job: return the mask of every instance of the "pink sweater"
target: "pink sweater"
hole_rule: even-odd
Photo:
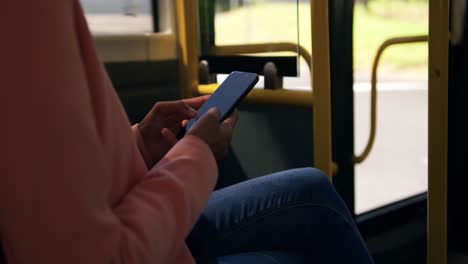
[[[0,85],[1,89],[0,112],[1,127],[0,132],[0,235],[9,263],[65,263],[69,264],[118,263],[195,263],[184,241],[202,210],[214,186],[217,175],[216,163],[208,146],[198,138],[190,136],[184,138],[153,168],[147,169],[136,143],[141,140],[136,129],[131,130],[128,119],[98,58],[78,0],[2,1],[0,20]]]

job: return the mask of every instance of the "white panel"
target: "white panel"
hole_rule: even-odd
[[[149,60],[154,61],[169,60],[173,60],[177,58],[176,36],[172,33],[158,33],[150,36],[149,40],[150,40],[148,48],[149,48],[148,56],[149,54]]]
[[[148,35],[117,35],[115,36],[95,36],[95,42],[100,58],[105,62],[112,62],[135,61],[144,61],[148,59]]]

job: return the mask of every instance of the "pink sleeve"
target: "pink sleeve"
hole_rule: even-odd
[[[163,258],[174,254],[178,248],[173,248],[182,244],[207,201],[209,195],[213,189],[216,181],[217,169],[216,163],[208,146],[199,139],[193,136],[187,136],[178,143],[174,147],[149,173],[146,179],[132,189],[115,211],[122,223],[130,230],[127,243],[133,244],[134,254],[143,255],[149,252],[153,254],[153,259],[159,259],[154,263],[169,263],[167,259]],[[143,259],[135,259],[131,263],[143,263]],[[156,234],[157,240],[152,239]]]
[[[181,254],[186,236],[201,212],[214,186],[217,176],[216,162],[208,146],[198,138],[189,136],[181,140],[158,164],[148,171],[134,141],[129,123],[114,91],[96,55],[77,0],[43,0],[39,1],[2,1],[2,10],[8,10],[0,18],[0,30],[3,39],[0,43],[0,82],[2,89],[0,116],[2,123],[0,135],[0,237],[10,264],[21,263],[47,264],[52,263],[82,264],[121,263],[173,263],[173,259]]]

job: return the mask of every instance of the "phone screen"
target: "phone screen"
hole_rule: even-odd
[[[200,108],[198,111],[198,116],[188,121],[185,131],[188,131],[193,124],[210,109],[214,107],[218,108],[221,114],[221,122],[227,118],[255,85],[258,81],[259,78],[257,74],[244,72],[240,72],[234,71],[226,79],[210,97]]]

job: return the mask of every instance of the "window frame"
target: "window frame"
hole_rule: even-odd
[[[151,0],[151,6],[153,25],[153,31],[154,33],[159,32],[160,28],[159,23],[159,0]]]
[[[264,75],[264,67],[265,61],[273,62],[279,70],[277,74],[281,77],[299,77],[299,71],[297,66],[299,61],[299,53],[295,56],[264,56],[260,57],[249,54],[235,54],[220,56],[222,55],[213,54],[212,50],[217,46],[215,41],[216,25],[215,21],[216,11],[216,1],[210,0],[198,0],[199,9],[198,12],[199,38],[200,60],[208,61],[210,73],[215,74],[223,74],[231,72],[235,70],[255,72],[260,75]],[[245,62],[246,59],[251,62],[247,67]],[[292,65],[295,65],[293,70],[290,70]]]

